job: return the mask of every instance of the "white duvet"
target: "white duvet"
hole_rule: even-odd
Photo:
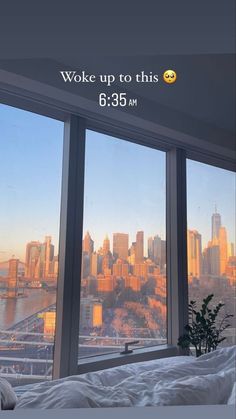
[[[0,410],[13,410],[16,404],[17,400],[17,398],[14,391],[12,387],[8,382],[7,380],[1,377],[0,378]]]
[[[235,364],[236,358],[236,346],[219,350],[196,359],[192,357],[177,357],[132,364],[101,371],[66,378],[50,382],[36,384],[21,396],[17,404],[17,408],[75,408],[98,407],[121,407],[144,406],[173,405],[188,405],[221,404],[234,403]]]

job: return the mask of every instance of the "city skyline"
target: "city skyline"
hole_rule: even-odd
[[[14,255],[22,260],[24,256],[24,243],[34,240],[40,240],[49,232],[54,239],[55,249],[58,249],[59,219],[60,210],[63,133],[63,123],[49,118],[0,104],[0,194],[1,198],[0,215],[0,261],[5,261]],[[165,208],[166,204],[165,177],[165,153],[157,150],[87,130],[86,135],[84,218],[84,232],[89,230],[94,239],[96,248],[102,242],[104,234],[111,236],[114,231],[129,232],[131,242],[135,240],[136,231],[144,230],[146,238],[158,234],[165,240]],[[235,204],[234,200],[235,188],[235,173],[194,161],[187,160],[187,191],[188,229],[195,229],[201,232],[203,245],[206,245],[211,236],[210,218],[215,206],[222,215],[222,222],[227,229],[230,242],[235,242]],[[147,240],[145,240],[145,252],[147,253]]]
[[[2,263],[6,262],[11,258],[13,257],[19,259],[23,264],[25,261],[25,247],[23,246],[22,250],[18,253],[22,256],[21,257],[17,255],[17,251],[12,253],[6,251],[1,253],[1,250],[0,253],[0,263]],[[103,241],[107,236],[109,239],[112,247],[113,245],[113,236],[114,232],[109,233],[111,234],[106,233],[103,235],[103,239],[99,242],[100,241],[96,240],[92,233],[90,229],[83,233],[83,238],[88,231],[90,235],[94,240],[95,241],[93,242],[98,244],[94,248],[98,249],[103,246],[102,245]],[[165,240],[165,235],[163,238],[158,232],[154,233],[147,237],[144,230],[139,230],[144,232],[144,238],[145,236],[144,245],[145,252],[144,256],[147,256],[148,248],[148,239],[151,237],[159,236],[162,240]],[[129,238],[129,243],[131,243],[135,241],[136,233],[131,238],[129,233],[125,232],[122,230],[118,231],[117,229],[117,233],[126,234],[128,234]],[[198,229],[193,227],[194,228],[190,228],[186,229],[189,231],[192,230],[196,230],[203,238],[203,234]],[[207,243],[211,240],[211,236],[210,235],[207,239],[206,237],[205,243],[202,248],[207,247]],[[41,238],[37,238],[33,240],[32,239],[27,241],[27,243],[34,242],[40,242]],[[57,247],[57,251],[54,253],[58,253],[58,245],[55,244],[55,250]],[[7,254],[8,252],[8,257],[4,258],[3,254]],[[228,240],[229,243],[233,243],[235,245],[235,241],[232,241]],[[211,227],[209,225],[208,231],[211,231]],[[226,228],[228,233],[229,233],[228,229]],[[47,232],[45,236],[48,236]]]
[[[95,241],[89,231],[83,234],[83,251],[90,253],[104,252],[104,245],[107,250],[105,253],[112,250],[113,255],[126,260],[132,249],[136,244],[139,261],[149,258],[150,243],[156,238],[165,243],[167,241],[157,234],[153,234],[152,236],[146,237],[145,232],[142,230],[136,232],[136,241],[130,239],[129,233],[121,232],[113,232],[111,235],[105,234],[102,241],[98,247],[94,246]],[[229,255],[231,256],[235,256],[235,243],[228,240],[228,232],[225,226],[222,225],[221,216],[217,211],[211,215],[211,228],[212,234],[207,243],[207,246],[202,245],[202,234],[196,229],[187,229],[188,253],[188,258],[190,254],[190,242],[193,241],[197,243],[198,253],[201,253],[201,257],[203,256],[205,251],[211,247],[218,246],[220,238],[226,243]],[[26,277],[27,275],[27,268],[29,257],[29,249],[34,251],[34,260],[38,259],[40,263],[40,252],[46,252],[43,254],[47,254],[48,264],[47,270],[49,270],[49,263],[55,260],[58,260],[58,255],[55,251],[55,247],[52,243],[52,237],[46,234],[44,242],[36,241],[32,241],[26,242],[24,259],[19,261],[26,266]],[[123,248],[119,250],[120,245],[117,243],[122,239],[123,243]],[[195,267],[195,271],[199,273],[196,275],[199,276],[200,271],[199,267]],[[19,259],[12,254],[11,259]],[[145,245],[146,241],[146,245],[147,253],[144,253]],[[35,252],[39,252],[36,259]],[[124,252],[124,245],[127,248]],[[41,271],[46,268],[41,267]],[[86,245],[86,237],[88,241]],[[38,270],[40,269],[38,264]],[[3,261],[7,262],[8,260]]]
[[[83,237],[83,244],[80,299],[79,334],[80,358],[115,351],[127,339],[138,339],[141,347],[166,343],[167,337],[167,293],[165,240],[161,240],[160,236],[145,237],[144,231],[138,230],[135,236],[135,241],[131,241],[128,233],[114,231],[110,238],[106,233],[99,247],[95,249],[93,239],[87,231]],[[58,259],[55,255],[52,237],[48,235],[41,241],[31,241],[25,244],[25,264],[24,271],[19,269],[18,259],[10,259],[7,278],[1,277],[1,300],[0,309],[3,313],[2,332],[5,343],[14,346],[16,341],[22,346],[20,339],[32,342],[32,336],[37,336],[30,349],[27,342],[26,348],[18,348],[31,364],[31,371],[38,371],[35,352],[40,344],[45,346],[45,350],[40,352],[43,359],[49,359],[46,345],[52,345],[56,329],[56,299]],[[205,297],[209,287],[226,305],[228,310],[233,311],[233,292],[235,285],[235,269],[236,257],[228,252],[227,229],[223,226],[220,213],[213,213],[210,220],[211,232],[207,248],[203,249],[201,243],[201,234],[196,230],[187,230],[188,238],[188,286],[190,299],[196,299],[198,304]],[[6,327],[12,327],[12,333],[16,333],[16,340],[9,340]],[[25,361],[13,368],[19,372],[24,371]],[[148,242],[148,259],[144,254],[144,241]],[[38,295],[37,308],[30,305]],[[233,324],[227,341],[232,342]],[[6,356],[11,355],[11,349],[7,349]],[[26,330],[22,332],[22,325]],[[12,312],[12,303],[15,308]],[[26,354],[26,349],[30,355]]]

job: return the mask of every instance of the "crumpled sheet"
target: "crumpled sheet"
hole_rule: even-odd
[[[17,398],[14,391],[12,387],[5,378],[0,377],[0,410],[13,410],[16,404],[17,400]]]
[[[50,382],[40,383],[33,386],[21,396],[15,408],[40,408],[44,409],[57,408],[117,407],[179,405],[202,405],[227,404],[234,388],[235,374],[236,346],[227,348],[223,348],[209,354],[204,355],[199,358],[181,356],[126,365],[105,370],[66,378]]]

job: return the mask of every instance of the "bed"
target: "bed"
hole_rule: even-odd
[[[224,348],[197,358],[185,356],[181,356],[130,364],[101,371],[88,373],[81,375],[68,377],[63,379],[14,388],[15,393],[18,397],[15,409],[36,408],[40,409],[59,408],[118,407],[173,405],[195,405],[234,404],[236,393],[235,365],[236,359],[236,346]]]

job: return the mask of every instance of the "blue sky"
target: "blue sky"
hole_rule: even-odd
[[[215,204],[217,207],[217,212],[221,214],[221,218],[222,226],[226,227],[228,235],[228,241],[235,243],[235,216],[236,212],[235,203],[235,196],[236,192],[235,185],[235,173],[198,162],[187,160],[187,202],[188,228],[197,230],[202,234],[203,244],[206,244],[211,238],[211,216],[215,209]]]
[[[42,241],[47,234],[52,235],[54,243],[57,243],[59,224],[62,160],[63,123],[11,107],[0,105],[0,201],[0,260],[4,261],[13,254],[21,259],[25,259],[25,246],[28,241],[35,240]]]
[[[88,131],[86,136],[85,189],[84,220],[84,232],[88,229],[95,242],[95,249],[100,246],[107,233],[112,243],[112,232],[129,233],[129,242],[135,241],[137,231],[143,230],[146,238],[158,234],[164,239],[165,235],[165,153],[145,147],[117,139],[101,134]]]
[[[62,161],[63,123],[4,105],[0,105],[0,230],[0,261],[6,260],[14,254],[24,260],[26,242],[33,240],[42,241],[45,235],[51,235],[56,248],[58,241]],[[143,230],[145,234],[145,246],[148,237],[158,234],[165,239],[165,153],[109,137],[105,135],[88,131],[86,145],[85,195],[84,214],[84,231],[88,230],[95,241],[95,248],[101,246],[106,233],[112,242],[112,232],[129,232],[130,243],[135,240],[137,230]],[[207,242],[211,235],[211,217],[215,204],[222,216],[222,222],[230,234],[230,240],[234,241],[235,187],[235,178],[232,173],[196,162],[188,161],[187,171],[188,179],[188,228],[197,229],[203,236],[203,242]]]

